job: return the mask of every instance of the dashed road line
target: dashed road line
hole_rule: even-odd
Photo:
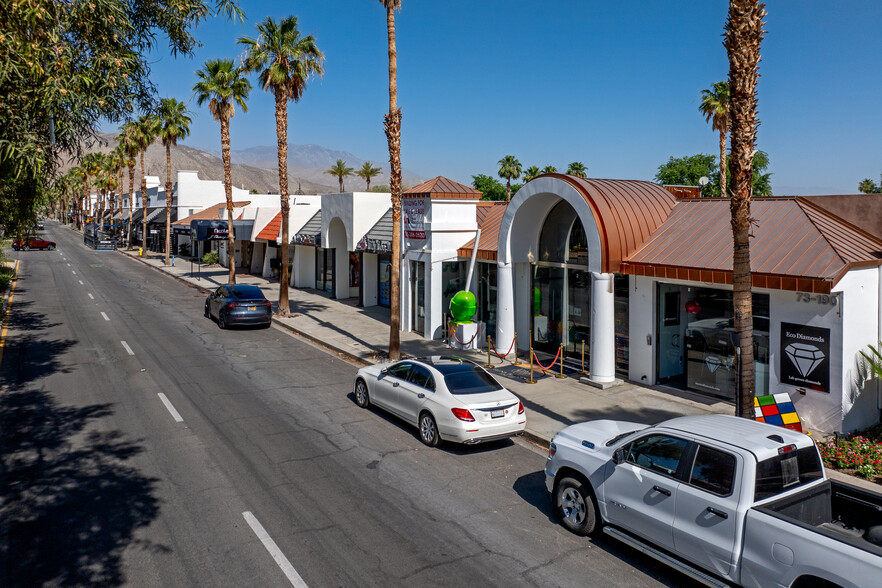
[[[307,584],[298,573],[260,523],[249,510],[242,513],[248,524],[267,550],[293,586],[300,588],[307,588]]]
[[[90,298],[90,299],[94,300],[94,296],[90,293],[88,293],[88,295]]]
[[[157,393],[160,399],[172,416],[176,422],[183,422],[183,418],[181,416],[168,399],[164,393]]]
[[[121,341],[122,346],[125,348],[129,355],[134,355],[133,351],[127,343],[126,341]]]
[[[76,275],[76,271],[72,270],[72,272],[75,276]]]
[[[101,314],[103,318],[107,321],[110,321],[110,319],[106,314],[106,313],[102,311],[100,314]]]
[[[80,285],[84,285],[83,281],[82,280],[78,280],[80,284]]]

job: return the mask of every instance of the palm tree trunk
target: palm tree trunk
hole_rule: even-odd
[[[222,155],[224,170],[224,183],[227,208],[229,268],[228,281],[229,284],[236,284],[236,278],[234,246],[233,207],[232,190],[231,167],[230,141],[229,124],[229,114],[223,113],[220,119],[222,150]]]
[[[369,192],[370,192],[370,177],[367,177],[366,180],[366,191]]]
[[[390,183],[393,227],[392,244],[392,261],[390,281],[390,319],[389,360],[394,361],[400,359],[400,275],[401,253],[401,173],[400,150],[401,112],[397,105],[397,53],[395,35],[394,2],[386,1],[389,66],[389,112],[384,118],[385,128],[390,154]]]
[[[511,191],[511,181],[509,177],[507,180],[506,188],[507,186],[507,201],[510,201]]]
[[[170,168],[171,163],[170,152],[171,143],[166,143],[167,174],[166,191],[166,224],[165,247],[165,266],[170,265],[171,227],[170,229],[170,212],[172,204],[172,186]],[[232,230],[230,230],[230,234],[232,235]],[[232,258],[232,249],[231,251],[231,260]]]
[[[134,197],[135,165],[134,160],[130,160],[131,162],[129,166],[129,198],[127,236],[127,248],[132,249],[132,227],[133,209]]]
[[[287,171],[287,100],[280,90],[276,90],[275,97],[275,107],[279,177],[280,187],[280,199],[282,230],[280,281],[278,312],[283,317],[290,316],[288,289],[289,274],[288,270],[289,258],[289,237],[288,230],[290,210]]]
[[[730,205],[733,233],[733,299],[736,332],[740,334],[740,358],[737,382],[739,391],[738,414],[745,418],[752,418],[755,388],[749,230],[751,221],[750,212],[753,155],[756,143],[757,113],[756,85],[759,77],[760,46],[763,36],[764,5],[755,0],[730,0],[724,43],[729,59],[731,150],[733,192]]]
[[[721,197],[728,197],[727,175],[726,170],[727,170],[726,151],[726,137],[727,131],[721,128],[720,133],[719,147],[720,149],[720,177]]]
[[[146,254],[147,244],[147,206],[148,202],[145,170],[144,163],[144,159],[146,148],[140,152],[141,178],[141,186],[142,208],[143,212],[142,223],[143,228],[141,244],[143,249]]]
[[[105,201],[107,196],[107,192],[105,188],[101,188],[99,192],[99,201],[100,205],[99,210],[99,219],[100,223],[99,226],[103,232],[105,226],[104,221]]]
[[[338,177],[340,190],[340,193],[343,193],[344,187],[343,183],[343,179],[342,175]]]

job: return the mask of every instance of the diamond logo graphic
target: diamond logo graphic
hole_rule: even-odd
[[[791,343],[785,347],[785,353],[802,377],[808,377],[822,362],[825,358],[825,354],[819,349],[816,346],[802,343]]]
[[[706,366],[713,375],[722,364],[721,360],[715,356],[707,356],[705,359]]]

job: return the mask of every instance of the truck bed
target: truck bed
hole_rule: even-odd
[[[882,500],[879,495],[867,491],[855,486],[832,480],[827,480],[822,483],[786,497],[755,508],[755,510],[786,521],[882,557]]]

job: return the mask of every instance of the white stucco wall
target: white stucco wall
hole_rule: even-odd
[[[363,303],[365,307],[374,306],[378,305],[378,255],[366,252],[362,256],[361,278],[363,284],[364,298]]]
[[[640,276],[629,276],[629,379],[639,383],[649,385],[654,384],[656,380],[655,363],[654,359],[655,355],[656,323],[655,317],[656,299],[656,286],[657,280]]]
[[[295,287],[300,288],[315,288],[315,254],[316,248],[312,246],[294,245],[294,257],[295,261],[293,270],[295,283]]]

